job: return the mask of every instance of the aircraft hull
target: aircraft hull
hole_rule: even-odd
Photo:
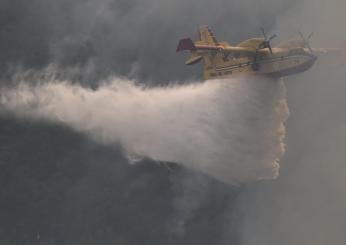
[[[211,66],[206,68],[204,71],[204,80],[223,78],[231,77],[236,76],[253,75],[257,75],[268,76],[277,78],[291,75],[304,72],[311,68],[317,60],[316,56],[309,54],[303,55],[273,55],[270,57],[261,59],[256,62],[251,62],[247,59],[236,61],[222,62],[222,65]]]
[[[295,66],[285,69],[281,70],[277,72],[268,73],[268,76],[270,76],[278,78],[292,75],[305,72],[311,68],[317,60],[317,57],[315,57],[299,65]]]

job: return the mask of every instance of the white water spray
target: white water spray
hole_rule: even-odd
[[[126,155],[150,158],[157,161],[175,162],[188,168],[203,172],[226,183],[235,184],[263,179],[269,179],[278,177],[279,161],[284,151],[284,147],[282,142],[285,132],[283,124],[288,115],[284,82],[257,78],[215,80],[184,86],[174,86],[163,88],[144,88],[124,79],[115,79],[95,90],[86,88],[66,82],[51,82],[40,85],[29,85],[22,83],[15,88],[1,90],[1,105],[4,110],[14,113],[18,116],[35,120],[47,120],[61,123],[90,136],[95,140],[105,144],[120,145]]]

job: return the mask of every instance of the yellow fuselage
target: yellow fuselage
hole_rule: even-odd
[[[205,80],[229,77],[231,76],[252,75],[259,75],[275,77],[282,77],[306,71],[314,64],[317,59],[317,57],[306,50],[302,48],[292,49],[273,48],[273,53],[270,53],[269,50],[256,54],[258,55],[249,54],[248,56],[238,57],[225,57],[219,54],[203,58],[203,73]]]

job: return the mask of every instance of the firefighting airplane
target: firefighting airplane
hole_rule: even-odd
[[[260,75],[278,78],[298,73],[304,72],[311,68],[318,58],[315,54],[331,52],[345,52],[345,49],[313,49],[309,44],[309,40],[313,34],[311,34],[306,38],[300,33],[301,39],[290,40],[282,43],[275,47],[271,47],[271,42],[276,36],[275,34],[268,38],[263,28],[262,31],[263,37],[254,38],[241,42],[236,46],[232,46],[226,42],[219,42],[207,26],[202,26],[199,30],[199,34],[200,40],[194,42],[189,38],[180,40],[177,48],[177,52],[189,50],[192,56],[184,63],[187,65],[193,65],[203,60],[203,74],[205,80],[228,77],[238,75]]]

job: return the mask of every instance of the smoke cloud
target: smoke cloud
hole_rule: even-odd
[[[236,189],[239,194],[236,210],[234,196],[228,194],[229,189],[218,185],[210,191],[210,183],[198,175],[192,179],[190,173],[173,177],[175,192],[171,193],[162,169],[130,168],[120,156],[112,157],[106,149],[89,150],[91,145],[70,132],[45,122],[53,121],[87,134],[97,141],[112,146],[121,144],[125,154],[133,153],[135,157],[146,156],[157,160],[176,158],[180,160],[194,159],[180,153],[188,151],[181,146],[174,148],[177,155],[157,153],[154,147],[135,146],[136,135],[127,141],[103,131],[95,123],[111,125],[112,118],[105,122],[89,116],[105,110],[86,100],[101,100],[100,91],[108,91],[108,95],[115,95],[114,88],[129,94],[145,94],[149,88],[142,88],[127,82],[134,77],[144,84],[164,84],[175,79],[182,81],[200,72],[199,68],[185,68],[182,63],[183,58],[174,52],[178,38],[190,37],[198,26],[206,24],[211,26],[219,40],[228,40],[232,44],[260,34],[259,27],[264,27],[268,33],[275,30],[281,40],[295,36],[300,29],[306,35],[315,32],[310,45],[318,47],[344,47],[346,42],[345,31],[337,28],[344,22],[345,0],[313,0],[295,1],[273,0],[160,1],[154,0],[140,1],[107,0],[71,1],[3,0],[0,4],[0,76],[7,78],[17,74],[15,81],[23,81],[26,85],[3,91],[2,100],[7,99],[2,109],[13,112],[25,120],[15,120],[7,114],[1,114],[1,134],[3,138],[0,143],[2,189],[0,195],[3,212],[0,232],[4,244],[29,244],[32,236],[36,237],[39,230],[42,242],[62,244],[91,244],[102,243],[137,244],[143,241],[160,244],[169,244],[160,229],[171,209],[173,199],[174,210],[169,228],[179,235],[189,237],[176,244],[231,244],[237,231],[239,236],[235,244],[340,244],[344,243],[345,212],[345,170],[344,165],[345,125],[345,79],[343,69],[337,70],[329,58],[321,57],[319,62],[306,74],[288,78],[288,98],[292,115],[288,123],[288,149],[280,169],[280,177],[275,181],[263,182]],[[263,129],[263,125],[248,126],[252,120],[245,120],[247,113],[264,111],[258,104],[269,105],[270,110],[276,111],[280,89],[267,85],[259,85],[247,80],[234,91],[247,91],[252,99],[248,100],[234,92],[234,97],[218,99],[215,94],[230,92],[230,85],[209,85],[211,90],[202,99],[214,101],[205,109],[197,99],[186,104],[194,104],[192,116],[213,111],[215,117],[223,120],[220,129],[198,135],[196,129],[191,129],[197,135],[213,136],[209,142],[220,140],[212,148],[223,153],[229,129],[235,128],[234,134],[240,135],[241,130],[250,129],[244,136],[249,143],[260,137],[259,144],[274,146],[279,144],[263,140],[267,137],[253,128]],[[250,163],[240,172],[250,178],[269,169],[276,169],[271,159],[265,165],[261,153],[261,159],[255,164]],[[42,68],[51,63],[64,67],[62,73],[52,76],[48,73],[31,72],[29,68]],[[85,84],[97,87],[101,80],[114,73],[130,77],[110,82],[97,90],[85,89]],[[233,122],[228,122],[227,108],[234,109],[234,100],[240,104]],[[269,111],[265,111],[264,115],[274,133],[276,118]],[[171,120],[181,126],[185,122],[200,122],[191,118],[178,117]],[[161,92],[169,94],[168,90],[177,92],[185,89],[173,87],[167,89],[154,89],[150,94]],[[227,168],[240,171],[233,156],[227,160]],[[151,122],[151,118],[142,117],[130,123],[132,128],[144,122]],[[113,112],[111,99],[104,97],[102,105]],[[67,98],[80,103],[67,105],[57,100],[60,95],[63,100]],[[188,86],[187,91],[201,91],[205,85]],[[147,102],[156,105],[159,101],[143,96]],[[43,77],[47,85],[33,85]],[[225,239],[224,243],[216,241],[222,231]],[[150,111],[148,104],[139,104],[139,108]],[[2,79],[1,84],[11,84],[10,79]],[[257,88],[263,97],[255,100]],[[245,146],[238,140],[236,146],[244,150]],[[143,213],[155,218],[142,220]],[[81,94],[92,94],[81,102]],[[18,74],[18,67],[22,67],[26,74]],[[242,128],[235,118],[244,119]],[[267,153],[278,152],[269,146]],[[193,224],[189,231],[184,230],[187,224]],[[174,118],[167,111],[164,118]],[[18,100],[18,93],[27,101]],[[184,116],[189,112],[183,105]],[[201,204],[209,207],[200,211]],[[132,227],[138,223],[142,230]],[[72,88],[72,95],[64,92]],[[170,123],[160,118],[171,129]],[[157,200],[162,196],[169,201]],[[230,218],[229,224],[225,220],[225,216]],[[263,101],[271,96],[272,101]],[[251,168],[255,174],[247,173]],[[226,223],[224,229],[217,230]]]
[[[94,90],[65,82],[52,82],[39,85],[30,85],[23,83],[12,89],[3,89],[1,95],[1,104],[3,108],[20,116],[36,120],[47,120],[64,124],[79,132],[89,134],[94,140],[108,145],[121,146],[124,152],[130,159],[147,158],[157,161],[178,163],[185,167],[202,172],[226,183],[236,184],[264,179],[277,178],[279,169],[279,163],[284,151],[283,138],[285,134],[284,123],[288,115],[285,88],[281,81],[254,78],[216,80],[182,86],[151,88],[140,86],[126,79],[114,78]]]
[[[234,44],[243,40],[260,34],[260,26],[266,27],[269,32],[275,24],[275,19],[278,13],[283,13],[298,0],[288,2],[283,0],[264,0],[253,2],[253,0],[219,0],[215,2],[195,0],[160,1],[156,0],[139,1],[135,0],[76,0],[72,2],[67,0],[48,0],[44,1],[30,0],[17,0],[15,6],[11,0],[3,0],[0,4],[1,17],[0,22],[2,29],[0,33],[0,65],[1,77],[5,71],[11,73],[13,67],[21,65],[27,69],[34,68],[42,68],[51,63],[56,63],[66,68],[73,66],[86,66],[91,62],[95,67],[94,76],[105,78],[115,73],[127,77],[145,79],[148,83],[151,79],[157,83],[175,80],[183,80],[199,73],[199,68],[193,71],[184,67],[181,56],[176,54],[175,50],[178,40],[186,37],[197,38],[196,31],[200,25],[210,25],[220,40],[228,40]]]
[[[343,243],[345,239],[344,229],[345,225],[346,204],[345,179],[345,157],[344,148],[346,140],[345,125],[345,95],[346,87],[344,70],[346,57],[342,53],[338,55],[322,55],[314,67],[308,72],[302,75],[287,78],[288,97],[291,113],[291,117],[287,124],[288,137],[287,141],[288,149],[282,164],[280,179],[272,183],[264,183],[244,189],[238,201],[238,212],[242,212],[243,218],[238,227],[242,245],[259,244],[297,244],[318,245]],[[331,48],[345,48],[346,40],[346,32],[342,29],[334,28],[346,21],[344,13],[346,6],[344,1],[334,0],[326,2],[317,0],[304,0],[293,9],[279,19],[277,26],[278,31],[292,36],[300,29],[307,36],[310,32],[314,32],[311,42],[312,47]]]

